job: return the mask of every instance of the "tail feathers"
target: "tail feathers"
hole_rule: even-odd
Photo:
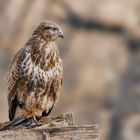
[[[17,98],[15,97],[11,102],[9,106],[9,119],[11,122],[14,118],[16,112],[17,104]]]
[[[43,118],[44,117],[48,116],[51,112],[54,106],[54,104],[48,111],[44,111],[42,114]]]

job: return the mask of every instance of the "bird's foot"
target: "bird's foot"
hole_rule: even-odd
[[[39,126],[40,126],[39,121],[38,123],[38,118],[35,116],[33,116],[33,119],[36,125]]]

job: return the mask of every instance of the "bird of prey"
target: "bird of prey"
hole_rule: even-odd
[[[9,67],[8,78],[8,95],[9,115],[9,119],[12,120],[16,118],[21,118],[19,117],[25,118],[32,117],[36,122],[36,118],[49,115],[60,94],[61,90],[61,86],[63,77],[63,68],[62,61],[60,57],[58,48],[54,42],[59,38],[63,38],[64,35],[59,25],[51,21],[43,21],[38,25],[29,38],[26,44],[16,54],[12,60]]]

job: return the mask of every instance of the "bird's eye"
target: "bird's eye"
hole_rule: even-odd
[[[48,30],[46,29],[51,29],[51,27],[46,27],[43,29]]]
[[[57,28],[53,27],[52,28],[53,31],[57,30]]]
[[[43,29],[47,30],[51,30],[56,31],[58,29],[54,27],[46,27]]]

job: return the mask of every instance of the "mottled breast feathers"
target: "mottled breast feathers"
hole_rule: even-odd
[[[63,75],[63,71],[62,62],[59,56],[59,53],[57,47],[54,43],[51,43],[47,44],[43,43],[39,48],[34,48],[30,46],[26,46],[17,53],[11,63],[10,68],[9,66],[8,84],[8,88],[9,92],[8,96],[9,110],[9,116],[10,120],[11,120],[16,117],[42,116],[40,115],[49,113],[50,111],[54,105],[59,95],[61,88],[61,84]]]

